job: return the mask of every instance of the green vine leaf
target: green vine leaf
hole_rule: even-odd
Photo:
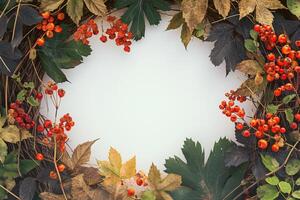
[[[300,1],[298,0],[287,0],[287,6],[291,13],[292,13],[298,17],[299,19],[300,17]]]
[[[292,190],[292,188],[290,184],[284,181],[280,181],[278,185],[280,189],[281,192],[283,193],[290,194]]]
[[[266,155],[260,154],[262,162],[267,169],[271,172],[276,170],[279,166],[279,165],[278,161],[274,158],[268,155]]]
[[[296,97],[296,94],[293,94],[285,96],[282,100],[282,103],[287,104]]]
[[[285,113],[287,121],[290,123],[292,123],[294,120],[293,110],[290,108],[286,109],[285,108]]]
[[[278,111],[279,107],[279,105],[269,104],[266,109],[268,113],[274,114]]]
[[[300,199],[300,190],[297,190],[293,192],[292,195],[294,198],[299,199]]]
[[[272,200],[276,199],[279,195],[279,191],[277,190],[276,186],[271,186],[273,185],[264,184],[266,185],[263,185],[257,188],[257,196],[258,196],[260,200]]]
[[[292,159],[294,160],[290,160],[287,164],[285,168],[286,173],[291,176],[293,176],[297,174],[300,170],[300,160],[296,159]]]
[[[259,44],[259,43],[254,40],[250,39],[246,39],[244,43],[245,48],[250,52],[255,53],[253,52],[257,52]]]
[[[150,1],[146,0],[117,0],[115,3],[115,8],[119,9],[128,7],[128,8],[121,18],[124,23],[131,24],[131,26],[130,31],[134,34],[135,38],[135,40],[138,40],[145,36],[145,20],[144,16],[146,16],[150,25],[158,25],[161,19],[161,17],[158,11],[159,10],[166,11],[170,9],[169,5],[170,4],[163,0],[154,0]]]
[[[277,176],[273,176],[271,177],[267,177],[265,180],[268,184],[273,185],[274,185],[274,186],[279,184],[280,181],[279,180]]]
[[[297,178],[296,182],[295,183],[298,187],[300,184],[300,178]]]

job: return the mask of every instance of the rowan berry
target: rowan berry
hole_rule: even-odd
[[[280,34],[278,37],[278,42],[281,44],[286,44],[287,42],[287,36],[284,34]]]
[[[297,129],[298,127],[297,123],[293,122],[290,124],[290,127],[293,129]]]
[[[45,130],[43,125],[39,124],[37,127],[37,131],[39,132],[43,132]]]
[[[59,172],[63,172],[65,169],[65,165],[63,164],[59,164],[61,165],[57,165],[59,166],[57,167]]]
[[[57,178],[58,177],[56,172],[52,171],[50,171],[49,177],[52,179],[56,180]]]
[[[244,127],[242,123],[237,123],[236,126],[237,131],[238,130],[242,130]]]
[[[127,191],[128,198],[129,197],[131,197],[135,195],[135,189],[131,188],[130,187]]]
[[[278,152],[280,148],[278,144],[273,144],[271,148],[272,151],[274,152]]]
[[[288,45],[284,45],[281,50],[282,53],[286,55],[290,53],[291,51],[291,47]]]
[[[48,11],[41,13],[41,15],[43,18],[44,19],[48,19],[50,16],[50,12]]]
[[[65,14],[61,12],[57,14],[57,19],[61,21],[63,21],[65,18]]]
[[[251,134],[249,130],[244,130],[246,131],[243,131],[242,135],[245,137],[250,137]]]
[[[42,38],[38,38],[36,42],[37,45],[39,46],[43,46],[45,44],[45,40]]]
[[[103,35],[100,37],[101,42],[105,43],[107,41],[107,37]]]
[[[263,149],[263,150],[267,148],[268,146],[268,142],[264,139],[260,139],[258,142],[258,148]]]
[[[36,154],[36,158],[38,161],[42,161],[44,158],[43,154],[39,153]]]
[[[62,89],[58,89],[58,96],[61,98],[65,96],[65,91]]]

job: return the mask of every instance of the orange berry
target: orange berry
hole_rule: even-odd
[[[56,27],[55,25],[54,31],[57,33],[61,33],[62,31],[62,27],[58,25]]]
[[[50,16],[49,20],[48,18],[48,22],[52,23],[52,22],[56,21],[55,20],[53,16]]]
[[[231,115],[230,119],[233,123],[234,122],[237,120],[237,116],[235,115]]]
[[[263,132],[259,131],[256,131],[255,133],[255,137],[258,138],[262,138],[264,136]]]
[[[38,38],[40,39],[37,39],[36,44],[39,46],[43,46],[45,42],[46,41],[42,38]]]
[[[129,188],[127,191],[128,198],[129,197],[131,197],[135,195],[135,190],[133,188]]]
[[[136,179],[136,184],[139,186],[143,185],[144,183],[143,179],[139,178]]]
[[[278,97],[279,96],[281,95],[281,89],[275,89],[274,92],[274,96]]]
[[[244,127],[242,123],[237,123],[236,126],[237,131],[238,130],[242,130]]]
[[[241,134],[245,137],[250,137],[250,135],[251,135],[249,130],[246,130]]]
[[[54,34],[53,31],[48,31],[47,30],[46,35],[48,38],[53,38]]]
[[[65,169],[65,165],[64,164],[60,164],[59,166],[58,164],[58,170],[59,172],[63,172]]]
[[[267,81],[272,82],[274,80],[274,76],[273,76],[269,74],[267,76]]]
[[[65,19],[65,14],[61,12],[57,14],[57,19],[61,21]]]
[[[50,13],[51,12],[48,11],[44,12],[41,14],[44,19],[48,19],[50,17]]]
[[[36,154],[36,159],[40,161],[42,161],[44,158],[43,154],[39,153]]]
[[[256,119],[252,119],[250,122],[250,126],[253,127],[255,127],[257,124],[257,120]]]
[[[287,42],[287,36],[284,34],[282,34],[278,36],[278,42],[282,44],[288,43]]]
[[[57,175],[56,172],[52,171],[50,171],[49,177],[52,179],[56,180],[57,179]]]
[[[52,31],[53,31],[55,27],[54,23],[50,22],[52,23],[48,23],[47,26],[47,30]]]
[[[278,152],[280,148],[278,144],[273,144],[271,148],[272,151],[274,152]]]
[[[268,145],[268,142],[264,139],[260,139],[258,142],[258,148],[262,149],[266,149]]]
[[[287,55],[288,54],[291,52],[291,47],[288,45],[284,45],[281,50],[283,54]]]

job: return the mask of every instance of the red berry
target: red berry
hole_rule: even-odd
[[[278,152],[280,148],[278,144],[273,144],[271,148],[272,151],[274,152]]]
[[[59,166],[57,167],[59,172],[63,172],[65,169],[65,165],[63,164],[59,164],[61,165],[57,165]]]
[[[274,96],[278,97],[279,96],[281,95],[281,89],[277,89],[275,90],[274,91]]]
[[[47,128],[51,128],[52,126],[52,121],[50,120],[45,120],[44,123],[44,127]]]
[[[279,34],[278,41],[279,43],[283,44],[287,43],[287,36],[285,34],[281,34],[280,36]]]
[[[130,47],[129,46],[125,46],[124,49],[125,52],[130,52]]]
[[[264,136],[263,132],[259,131],[256,131],[255,133],[255,137],[258,138],[262,138]]]
[[[274,61],[275,59],[275,55],[272,53],[271,53],[267,55],[267,59],[270,61]]]
[[[236,126],[237,131],[238,130],[242,130],[244,127],[242,123],[237,123]]]
[[[287,130],[283,127],[280,128],[280,133],[284,134],[286,131]]]
[[[290,127],[293,129],[297,129],[298,126],[297,123],[294,122],[290,124]]]
[[[298,112],[296,115],[295,113],[295,118],[297,122],[300,122],[300,114]]]
[[[288,45],[284,45],[281,50],[283,54],[287,55],[288,54],[291,52],[291,47]]]
[[[268,145],[268,142],[264,139],[260,139],[258,142],[258,148],[262,149],[266,149]]]
[[[36,42],[37,45],[39,46],[43,46],[45,44],[45,40],[42,38],[38,38]]]
[[[36,159],[40,161],[42,161],[44,158],[43,154],[39,153],[36,154]]]
[[[65,91],[63,89],[59,89],[58,92],[58,96],[61,98],[65,96]]]
[[[44,130],[44,126],[40,124],[37,126],[37,131],[39,132],[43,132]]]
[[[65,16],[65,14],[61,12],[57,14],[57,19],[61,21],[64,20]]]
[[[127,195],[130,197],[134,196],[135,194],[135,190],[133,188],[129,188],[127,191]]]
[[[246,130],[241,134],[245,137],[250,137],[250,135],[251,135],[249,130]]]
[[[103,35],[100,37],[100,41],[104,43],[107,41],[107,37]]]
[[[298,41],[295,41],[295,45],[298,47],[300,47],[300,40],[296,40]]]
[[[137,178],[136,180],[136,184],[139,186],[143,185],[144,183],[144,182],[141,178]]]
[[[43,94],[41,93],[37,93],[36,95],[36,99],[41,100],[42,100],[43,96]]]

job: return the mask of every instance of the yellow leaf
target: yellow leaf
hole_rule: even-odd
[[[125,163],[122,166],[120,171],[120,175],[122,179],[128,179],[136,175],[136,157],[134,156],[133,158],[129,160]]]
[[[80,20],[83,15],[83,1],[81,0],[68,0],[67,5],[67,9],[66,9],[68,14],[73,21],[78,25]]]
[[[167,191],[172,191],[176,189],[180,186],[182,182],[181,180],[181,176],[174,174],[168,174],[161,182],[158,186],[157,188],[158,190]]]
[[[90,11],[91,12],[96,15],[99,16],[104,16],[106,14],[107,10],[106,6],[104,2],[104,0],[84,0],[85,4]]]
[[[256,75],[258,72],[262,72],[262,68],[257,61],[253,60],[243,60],[243,61],[238,64],[237,63],[236,70],[238,70],[246,74],[252,75]]]
[[[181,4],[182,6],[183,17],[185,20],[190,31],[192,32],[198,24],[202,22],[206,14],[207,9],[208,5],[208,0],[183,0]]]
[[[149,171],[148,175],[148,179],[151,184],[155,187],[157,187],[161,180],[161,175],[159,171],[156,166],[152,163],[152,164]]]
[[[41,2],[40,6],[41,10],[46,11],[52,11],[57,9],[64,1],[65,0],[41,0]]]
[[[272,26],[274,16],[273,15],[267,8],[260,4],[261,5],[257,5],[256,10],[256,21],[262,24],[270,25]]]
[[[122,166],[122,161],[121,156],[118,151],[111,147],[109,153],[109,161],[113,168],[117,168],[115,169],[120,170]]]
[[[4,128],[0,129],[0,138],[1,138],[5,141],[10,143],[14,143],[14,144],[20,141],[22,141],[26,139],[30,138],[33,136],[26,130],[22,130],[18,128],[14,125],[10,125]]]
[[[251,13],[255,10],[256,2],[256,0],[241,0],[239,3],[239,7],[240,19],[246,16]]]
[[[186,49],[192,37],[192,33],[187,26],[187,25],[185,22],[182,27],[181,34],[181,38],[183,45],[184,43],[184,45]]]
[[[228,16],[231,6],[231,0],[214,0],[213,3],[214,1],[214,5],[217,10],[218,10],[219,14],[223,16],[225,18],[227,16]]]

